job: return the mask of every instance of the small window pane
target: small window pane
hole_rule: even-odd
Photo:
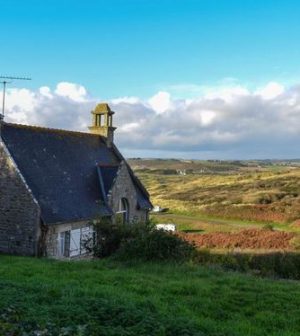
[[[62,256],[69,257],[70,253],[70,231],[60,232],[60,255]]]

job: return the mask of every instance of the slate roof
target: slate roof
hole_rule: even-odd
[[[90,219],[100,215],[112,215],[111,209],[106,204],[102,190],[107,190],[110,185],[114,171],[107,169],[104,173],[103,185],[100,184],[97,169],[98,165],[117,167],[124,159],[115,146],[108,148],[104,138],[98,135],[37,127],[3,123],[1,133],[2,139],[16,163],[41,208],[41,215],[44,222],[49,224]],[[129,168],[135,185],[140,194],[143,201],[151,209],[149,195],[142,185]]]

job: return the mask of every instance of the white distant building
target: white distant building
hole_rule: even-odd
[[[171,223],[167,223],[169,224],[157,224],[156,227],[157,230],[161,230],[169,232],[175,232],[176,230],[176,225]]]
[[[161,212],[162,208],[159,206],[154,206],[152,210],[154,212]]]
[[[186,174],[186,170],[184,169],[182,170],[177,170],[177,174],[179,175],[183,175],[184,177]]]

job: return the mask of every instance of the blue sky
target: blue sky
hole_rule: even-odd
[[[249,85],[259,85],[271,80],[290,82],[298,81],[300,74],[300,49],[298,41],[300,34],[300,1],[268,0],[138,0],[80,1],[0,0],[1,47],[0,68],[2,73],[31,75],[34,80],[27,86],[34,88],[44,85],[52,87],[62,80],[83,84],[94,95],[108,98],[131,95],[142,97],[148,96],[159,90],[174,84],[191,83],[201,85],[210,85],[226,78],[234,78]]]
[[[121,148],[130,156],[143,153],[148,156],[175,156],[213,158],[300,157],[300,151],[292,145],[300,140],[300,127],[295,129],[300,117],[300,43],[300,2],[295,0],[113,0],[106,1],[36,0],[19,1],[12,0],[0,0],[1,43],[0,48],[0,74],[32,76],[32,82],[14,82],[8,92],[7,119],[14,122],[33,123],[54,127],[84,130],[89,121],[89,116],[84,116],[84,108],[91,108],[98,100],[108,100],[117,112],[118,135],[117,140]],[[149,128],[138,136],[138,128]],[[178,116],[183,113],[187,116],[184,120]],[[73,114],[66,115],[71,109]],[[268,136],[268,141],[261,142]]]

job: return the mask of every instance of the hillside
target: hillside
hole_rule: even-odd
[[[191,161],[187,162],[183,160],[129,160],[134,170],[149,190],[153,203],[168,208],[173,212],[185,214],[200,214],[214,217],[280,223],[290,223],[300,218],[300,170],[297,166],[298,161],[279,162],[267,161],[257,162],[241,161],[228,162],[224,161]],[[205,169],[211,169],[208,174]],[[203,171],[199,170],[201,165]],[[181,171],[185,171],[185,176]]]
[[[300,217],[300,169],[291,170],[278,172],[268,171],[257,173],[256,172],[239,174],[233,173],[225,175],[216,174],[202,175],[193,174],[184,176],[180,175],[151,174],[143,172],[138,172],[138,175],[145,184],[151,195],[153,203],[169,208],[173,211],[191,213],[199,213],[216,216],[224,218],[278,222],[292,222]]]
[[[135,171],[152,173],[173,174],[179,173],[184,170],[186,174],[200,174],[227,173],[252,171],[283,170],[296,168],[300,167],[300,159],[290,160],[215,160],[195,160],[173,159],[150,159],[132,158],[127,160],[131,166]]]
[[[151,215],[160,223],[176,223],[178,229],[187,231],[192,234],[187,238],[192,238],[197,242],[203,242],[204,247],[218,246],[213,242],[220,241],[219,247],[223,248],[226,244],[227,248],[252,246],[254,250],[259,246],[265,246],[265,250],[274,245],[279,249],[300,249],[300,175],[299,160],[289,161],[274,161],[270,160],[262,161],[196,161],[176,160],[140,160],[129,160],[136,173],[145,185],[150,193],[153,204],[170,210],[165,213]],[[253,229],[261,229],[266,227],[273,228],[281,231],[294,232],[288,245],[278,244],[279,239],[274,234],[263,232],[254,232]],[[218,235],[217,240],[210,235],[204,237],[197,237],[196,234],[207,234],[225,232],[231,236]],[[244,239],[250,231],[254,241],[252,245]],[[257,244],[256,238],[260,241],[266,240],[266,244]],[[241,232],[238,242],[234,233]],[[223,243],[232,237],[232,244]],[[274,241],[268,241],[273,237]]]
[[[116,336],[143,335],[147,336],[158,335],[180,336],[184,335],[215,336],[227,335],[258,336],[264,335],[291,336],[300,334],[300,286],[298,282],[263,279],[252,276],[222,271],[221,269],[189,265],[148,264],[122,265],[112,261],[90,261],[64,262],[17,257],[0,256],[0,335],[56,335],[88,336],[105,335]]]

